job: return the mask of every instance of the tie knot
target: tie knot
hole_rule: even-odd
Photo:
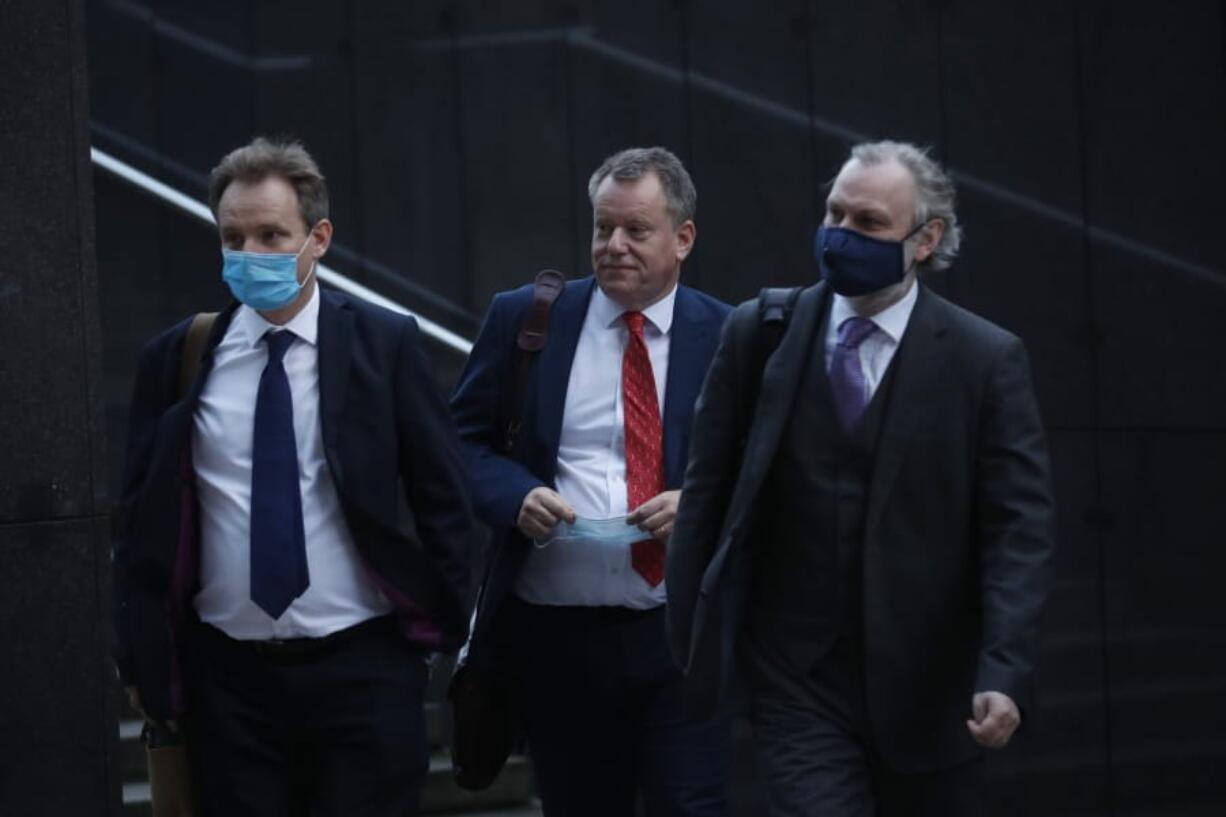
[[[632,336],[638,337],[642,337],[643,333],[645,317],[641,312],[633,311],[623,313],[623,318]]]
[[[870,319],[854,316],[843,321],[838,328],[838,345],[854,350],[870,335],[876,330],[876,326]]]
[[[295,338],[294,332],[286,330],[278,331],[270,330],[264,334],[264,339],[267,345],[270,361],[281,362],[285,353]]]

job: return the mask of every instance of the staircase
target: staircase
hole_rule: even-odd
[[[524,756],[512,756],[500,776],[490,788],[481,792],[469,792],[457,787],[452,780],[450,757],[446,742],[448,734],[447,713],[442,703],[429,700],[425,706],[428,737],[431,753],[430,767],[422,786],[420,814],[448,814],[475,817],[540,817],[541,811],[535,799],[530,763]],[[145,763],[145,750],[140,741],[141,721],[124,703],[120,725],[120,761],[123,784],[122,791],[123,817],[151,817],[150,791]]]

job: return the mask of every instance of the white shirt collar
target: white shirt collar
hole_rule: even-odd
[[[621,316],[628,311],[611,300],[596,284],[589,309],[589,313],[599,326],[610,328],[617,324],[621,325]],[[673,320],[675,301],[678,287],[675,283],[667,295],[642,311],[647,321],[653,325],[661,335],[668,334]]]
[[[900,342],[907,326],[918,296],[918,282],[913,282],[904,297],[886,309],[870,318],[876,326],[896,343]],[[844,320],[857,314],[852,308],[846,297],[834,292],[830,321],[832,330],[837,330]]]
[[[287,323],[281,326],[269,322],[255,310],[243,304],[236,311],[233,322],[251,348],[257,346],[268,331],[282,328],[290,331],[299,338],[312,345],[316,345],[320,304],[319,284],[316,283],[312,294],[304,308]]]

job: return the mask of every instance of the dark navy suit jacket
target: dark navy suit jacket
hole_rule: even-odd
[[[486,660],[485,644],[499,607],[512,589],[529,544],[514,526],[524,497],[537,486],[553,486],[569,373],[596,280],[589,277],[568,283],[551,309],[547,342],[533,366],[522,401],[522,425],[515,452],[509,457],[501,449],[514,384],[516,337],[525,312],[534,297],[531,284],[494,297],[481,332],[450,402],[478,515],[494,531],[493,553],[480,596],[469,658],[471,664]],[[662,422],[666,489],[680,489],[686,468],[694,404],[719,339],[720,329],[731,307],[689,287],[679,286],[675,300]]]
[[[357,549],[374,578],[396,608],[405,637],[426,649],[450,650],[465,641],[474,535],[473,520],[452,424],[420,341],[416,320],[338,293],[321,290],[318,341],[320,419],[326,459]],[[180,648],[184,622],[197,586],[198,554],[197,512],[190,446],[193,413],[218,345],[238,305],[232,303],[218,318],[209,339],[199,375],[182,400],[177,393],[182,348],[190,321],[184,321],[151,340],[140,357],[131,405],[126,467],[114,552],[114,588],[118,662],[123,682],[138,686],[143,706],[151,717],[166,718],[182,713]]]

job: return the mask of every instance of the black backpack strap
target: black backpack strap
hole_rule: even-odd
[[[758,305],[759,325],[757,335],[755,362],[759,373],[764,369],[767,361],[778,346],[788,326],[802,287],[789,288],[763,288],[758,295]]]
[[[766,363],[779,345],[787,329],[802,287],[788,288],[763,288],[759,293],[757,301],[757,322],[753,329],[752,339],[745,337],[751,347],[751,353],[742,358],[745,367],[739,380],[743,388],[743,403],[740,417],[743,424],[742,442],[747,438],[747,433],[755,413]]]
[[[533,301],[524,314],[517,335],[514,357],[513,390],[508,404],[509,414],[505,427],[503,450],[509,455],[514,449],[522,423],[522,407],[534,358],[547,344],[549,316],[551,307],[565,287],[565,276],[556,270],[547,269],[539,272],[534,279]]]

